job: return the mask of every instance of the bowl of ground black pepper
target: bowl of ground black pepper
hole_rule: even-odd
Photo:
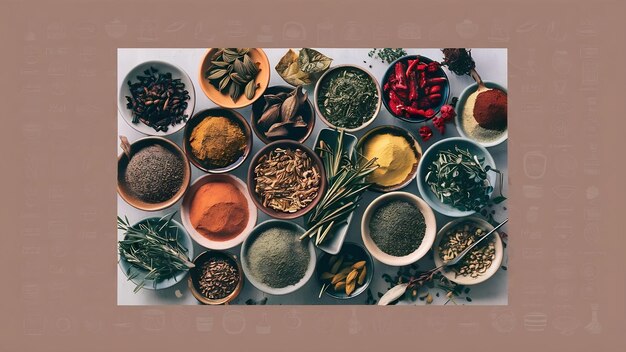
[[[199,302],[209,305],[217,305],[226,304],[233,300],[238,296],[242,289],[244,280],[241,266],[236,256],[226,252],[211,250],[202,253],[195,258],[193,262],[196,266],[190,270],[190,275],[188,279],[188,286],[193,295]]]
[[[251,151],[253,142],[251,129],[245,118],[234,110],[222,108],[211,108],[197,113],[189,120],[185,128],[183,140],[183,149],[193,165],[206,172],[213,173],[224,173],[232,171],[243,163]]]
[[[422,258],[430,249],[434,241],[437,230],[435,215],[427,203],[415,195],[405,192],[390,192],[375,199],[366,209],[363,216],[361,226],[362,239],[367,249],[373,257],[385,264],[393,266],[402,266],[411,264]]]
[[[306,231],[295,223],[282,220],[268,220],[256,226],[244,242],[241,248],[241,260],[243,271],[250,283],[263,292],[274,295],[284,295],[296,291],[307,283],[314,273],[316,264],[316,257],[313,242],[307,239],[301,241],[299,237]]]
[[[126,145],[130,154],[130,159],[125,152],[118,157],[118,175],[117,190],[122,199],[135,208],[146,211],[155,211],[167,208],[176,203],[184,194],[189,186],[191,171],[188,160],[184,153],[176,144],[162,137],[146,137],[136,141],[130,145]]]

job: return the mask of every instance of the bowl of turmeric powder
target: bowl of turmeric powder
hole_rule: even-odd
[[[183,148],[191,163],[201,170],[210,173],[224,173],[232,171],[242,164],[250,153],[252,145],[252,134],[250,126],[244,117],[234,110],[223,108],[211,108],[196,113],[188,122],[184,131]]]

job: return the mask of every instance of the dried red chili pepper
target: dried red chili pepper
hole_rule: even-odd
[[[396,89],[407,89],[406,78],[406,74],[405,65],[401,62],[399,62],[395,64],[395,74],[397,81],[396,85]]]
[[[408,66],[406,72],[406,73],[407,78],[410,74],[412,72],[416,70],[417,66],[419,63],[419,59],[415,59],[417,60],[408,60]]]
[[[441,101],[442,95],[437,93],[436,93],[428,96],[429,101],[433,104],[435,105],[439,103]]]
[[[437,85],[433,86],[427,87],[426,91],[429,95],[431,94],[440,93],[442,89],[443,88],[439,85]]]
[[[432,137],[433,133],[430,127],[426,126],[422,126],[419,130],[419,134],[423,141],[427,141]]]
[[[433,73],[437,71],[440,67],[440,65],[438,62],[434,61],[428,64],[427,70],[429,73]]]
[[[408,100],[411,102],[416,101],[419,97],[418,93],[417,80],[416,72],[412,71],[408,76],[408,83],[409,89]]]
[[[430,78],[426,80],[425,85],[428,86],[442,85],[443,84],[447,81],[446,80],[444,77],[433,77],[435,78]]]

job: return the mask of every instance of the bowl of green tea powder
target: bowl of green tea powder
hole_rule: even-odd
[[[242,267],[245,275],[254,286],[263,292],[274,295],[282,295],[294,292],[306,284],[313,274],[316,262],[316,258],[313,243],[306,238],[302,240],[298,239],[306,231],[296,224],[291,222],[280,220],[268,220],[256,226],[244,242],[241,249],[241,255]]]
[[[388,265],[395,266],[404,266],[415,262],[424,256],[432,246],[437,231],[436,226],[436,221],[433,211],[427,203],[415,195],[405,192],[390,192],[377,198],[366,208],[362,220],[361,228],[362,238],[366,248],[376,259]]]

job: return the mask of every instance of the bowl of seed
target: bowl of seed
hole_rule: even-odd
[[[252,285],[266,293],[274,295],[283,295],[294,292],[306,284],[315,272],[316,258],[313,242],[307,239],[301,241],[299,237],[306,231],[295,223],[282,220],[268,220],[256,226],[244,242],[241,248],[241,256],[243,272]]]
[[[436,235],[436,221],[433,211],[425,201],[415,195],[405,192],[390,192],[376,198],[366,209],[362,218],[361,229],[362,238],[366,248],[373,257],[385,264],[393,266],[402,266],[411,264],[419,260],[430,250]]]
[[[217,305],[226,304],[233,300],[238,296],[242,289],[243,283],[243,274],[241,266],[236,256],[226,252],[220,251],[210,250],[202,253],[195,258],[193,262],[195,267],[189,270],[190,274],[188,281],[188,286],[193,295],[199,302],[209,305]]]
[[[270,78],[270,70],[269,61],[264,51],[258,48],[209,48],[200,64],[200,72],[199,83],[202,90],[210,100],[221,107],[235,109],[248,106],[261,97],[268,86]]]
[[[149,61],[140,64],[129,71],[120,85],[118,97],[118,109],[124,120],[134,129],[143,134],[163,136],[173,134],[184,127],[188,118],[192,116],[195,105],[195,91],[191,79],[184,70],[170,63],[159,61]]]
[[[379,113],[382,103],[380,87],[375,77],[363,68],[353,65],[339,65],[331,68],[322,75],[316,84],[314,92],[315,109],[317,114],[325,124],[336,129],[341,128],[348,132],[355,132],[364,128],[371,124]]]
[[[253,141],[251,128],[245,118],[235,110],[220,108],[211,108],[196,113],[188,122],[184,131],[183,148],[191,163],[201,170],[211,173],[224,173],[232,171],[241,165],[248,156],[252,148]]]
[[[374,270],[372,258],[364,248],[354,243],[349,242],[344,244],[340,252],[335,255],[325,253],[319,258],[316,273],[321,285],[320,298],[323,292],[334,298],[343,299],[354,298],[366,290],[372,279]]]
[[[122,140],[122,148],[124,152],[118,157],[118,167],[117,190],[122,199],[135,208],[146,211],[155,211],[167,208],[175,204],[185,193],[190,183],[191,169],[185,153],[174,143],[162,137],[146,137],[138,140],[130,145],[124,136]]]
[[[314,208],[321,199],[327,187],[327,183],[322,162],[318,155],[297,141],[281,140],[269,144],[262,148],[251,160],[248,172],[248,189],[253,200],[257,207],[267,214],[278,219],[293,219],[304,215]]]
[[[499,233],[496,231],[476,246],[456,265],[444,269],[442,273],[447,279],[462,285],[473,285],[483,282],[493,276],[500,268],[503,258],[504,249]],[[437,267],[443,265],[445,261],[451,260],[486,233],[494,228],[490,223],[481,218],[473,216],[454,220],[446,224],[437,234],[434,245],[434,260]]]

